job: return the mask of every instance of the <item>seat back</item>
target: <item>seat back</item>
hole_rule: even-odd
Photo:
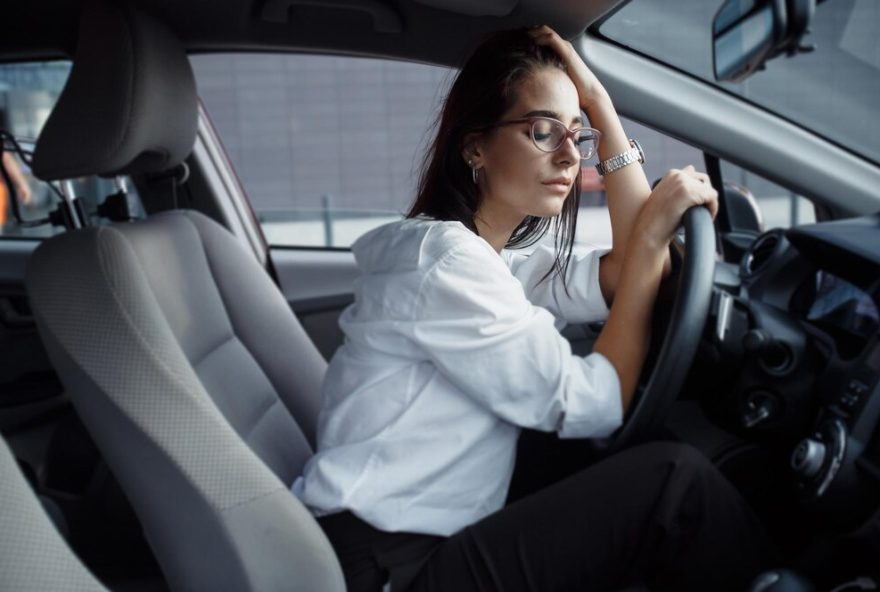
[[[19,592],[101,592],[106,590],[73,553],[61,536],[31,489],[4,440],[0,437],[0,589]]]
[[[26,280],[37,325],[48,353],[77,410],[132,503],[170,585],[176,590],[344,590],[339,564],[321,528],[288,489],[312,451],[320,385],[326,365],[264,269],[224,228],[197,212],[177,211],[156,215],[142,222],[90,228],[63,234],[43,243],[32,256]],[[170,109],[164,94],[176,94],[176,107],[194,115],[196,98],[187,56],[165,27],[128,6],[103,0],[87,3],[71,76],[36,146],[34,170],[49,179],[64,175],[106,174],[166,170],[187,155],[179,149],[182,133],[191,149],[196,125],[138,131],[157,122],[156,110]],[[96,146],[90,159],[76,152],[75,139],[85,131],[71,106],[89,104],[85,92],[95,100],[127,101],[129,109],[108,108],[129,115],[92,124],[119,128],[96,133],[119,141],[109,157]],[[114,31],[130,31],[121,40],[94,30],[95,21]],[[102,86],[130,82],[130,91],[102,93]],[[148,66],[156,59],[174,62],[162,67]]]

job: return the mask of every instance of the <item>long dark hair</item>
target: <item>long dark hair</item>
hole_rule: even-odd
[[[474,219],[480,204],[480,197],[471,177],[472,173],[462,157],[463,142],[468,135],[485,129],[499,121],[501,117],[517,100],[516,93],[523,79],[542,68],[553,67],[565,70],[564,63],[554,50],[535,43],[524,29],[496,33],[484,41],[469,58],[455,80],[446,98],[437,123],[437,134],[426,153],[416,199],[406,217],[427,216],[437,220],[457,220],[479,235]],[[506,248],[520,248],[530,246],[542,238],[552,226],[555,231],[555,263],[542,279],[546,279],[552,272],[558,273],[564,282],[574,240],[580,197],[580,171],[559,215],[552,217],[527,216],[511,235]]]

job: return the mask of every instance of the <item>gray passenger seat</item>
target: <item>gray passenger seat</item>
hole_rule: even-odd
[[[43,243],[32,256],[26,280],[36,322],[48,353],[77,410],[134,507],[170,586],[177,591],[345,590],[336,556],[319,525],[287,488],[312,453],[320,387],[326,365],[264,269],[229,232],[205,216],[191,211],[172,211],[140,221],[68,232]],[[168,171],[190,154],[196,135],[197,99],[192,72],[184,50],[166,27],[128,5],[101,0],[85,4],[71,76],[36,145],[33,171],[44,180]]]
[[[0,437],[0,590],[20,592],[99,592],[107,590],[88,570],[75,555],[59,533],[30,487],[4,440]]]

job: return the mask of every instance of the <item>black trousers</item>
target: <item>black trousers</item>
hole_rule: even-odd
[[[638,583],[654,590],[744,591],[755,575],[775,561],[772,548],[754,514],[724,477],[697,450],[682,444],[651,443],[621,452],[543,490],[522,499],[447,538],[379,531],[347,512],[319,519],[340,559],[350,592],[378,592],[390,577],[393,592],[530,591],[586,591],[619,590]]]

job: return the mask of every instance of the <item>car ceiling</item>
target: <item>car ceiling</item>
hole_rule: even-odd
[[[485,32],[546,23],[570,39],[625,0],[132,0],[139,6],[172,27],[190,53],[218,51],[310,50],[388,56],[448,65],[459,64]],[[0,61],[59,58],[71,55],[75,42],[80,2],[68,0],[31,0],[7,3],[3,10],[4,31],[0,39]]]

